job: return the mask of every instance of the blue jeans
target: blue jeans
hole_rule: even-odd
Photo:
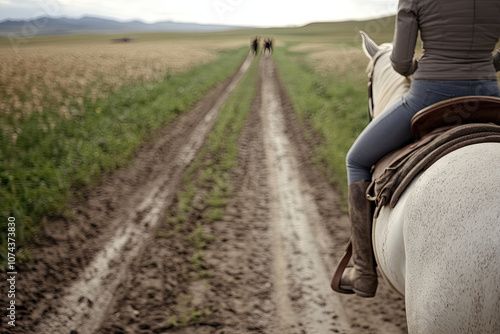
[[[410,125],[411,119],[416,112],[430,105],[443,100],[456,97],[472,95],[493,96],[500,97],[499,87],[496,80],[461,80],[457,81],[443,80],[425,80],[413,79],[409,92],[380,115],[370,122],[358,137],[348,152],[346,159],[348,178],[348,184],[361,180],[371,180],[371,169],[374,164],[388,153],[412,141]]]

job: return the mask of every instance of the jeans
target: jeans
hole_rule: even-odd
[[[500,97],[500,93],[497,80],[432,80],[414,79],[408,93],[368,124],[356,140],[348,152],[346,160],[348,179],[348,184],[361,180],[371,180],[371,169],[374,164],[388,153],[411,142],[412,138],[410,126],[413,115],[420,110],[430,105],[443,100],[467,95],[495,96]]]

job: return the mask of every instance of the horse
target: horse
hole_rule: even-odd
[[[272,54],[273,47],[272,43],[273,44],[272,40],[269,38],[267,38],[264,43],[264,48],[263,52],[265,55],[266,50],[268,50],[268,54]]]
[[[252,39],[251,48],[253,52],[254,55],[256,55],[259,50],[260,38],[258,36],[254,36],[256,37]]]
[[[252,49],[254,55],[256,55],[258,51],[259,42],[259,38],[257,37],[255,37],[252,41],[251,45],[251,49]]]
[[[408,330],[409,334],[432,333],[500,333],[500,143],[480,143],[461,148],[443,156],[410,183],[394,207],[383,206],[374,221],[372,236],[374,252],[379,271],[392,288],[405,299]],[[362,32],[363,50],[370,60],[368,70],[371,75],[371,90],[372,116],[377,117],[394,101],[401,98],[410,87],[410,79],[400,75],[393,70],[390,62],[391,44],[378,45]]]

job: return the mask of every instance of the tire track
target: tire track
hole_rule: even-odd
[[[35,332],[40,333],[66,333],[73,331],[80,333],[92,333],[99,327],[108,308],[114,302],[114,293],[128,273],[129,266],[142,251],[157,228],[162,216],[172,200],[183,172],[199,150],[210,130],[215,120],[221,106],[234,89],[247,70],[253,58],[250,53],[247,58],[228,86],[206,114],[204,121],[199,123],[195,129],[186,136],[183,146],[178,152],[171,170],[162,174],[144,186],[148,190],[141,203],[129,209],[127,214],[129,218],[123,222],[116,222],[115,226],[119,226],[109,240],[95,256],[93,261],[84,269],[75,282],[64,291],[62,297],[54,301],[58,306],[43,318]]]
[[[260,111],[262,117],[271,192],[271,223],[274,240],[275,274],[274,279],[277,307],[281,332],[288,333],[324,333],[334,331],[338,333],[346,333],[350,328],[340,299],[325,293],[329,286],[330,276],[323,263],[323,255],[327,253],[325,243],[319,243],[315,235],[326,235],[319,224],[313,223],[321,220],[313,198],[308,192],[300,173],[298,164],[292,144],[288,138],[279,93],[279,84],[276,80],[275,69],[271,59],[263,56],[260,71],[263,82],[261,91],[263,102]]]
[[[260,59],[258,92],[249,118],[238,144],[240,155],[238,165],[233,172],[234,197],[226,209],[223,220],[206,227],[208,232],[218,237],[205,251],[206,263],[214,277],[192,282],[182,276],[183,260],[190,264],[189,251],[165,238],[152,239],[175,195],[182,175],[197,153],[211,129],[221,105],[238,83],[252,60],[249,56],[238,72],[203,110],[193,110],[197,116],[189,121],[189,126],[166,129],[170,133],[175,130],[174,141],[168,136],[161,136],[154,145],[154,155],[163,155],[161,160],[139,161],[153,172],[146,183],[130,188],[136,195],[119,208],[125,212],[109,224],[114,233],[112,238],[102,238],[107,242],[74,283],[50,301],[49,307],[36,309],[42,321],[31,333],[133,333],[137,332],[220,333],[391,333],[404,334],[405,323],[401,313],[402,302],[392,297],[382,283],[376,298],[368,300],[333,293],[329,286],[334,264],[342,252],[349,233],[347,217],[335,203],[337,194],[312,161],[311,153],[314,148],[303,136],[303,129],[296,118],[271,57],[265,55]],[[177,327],[169,323],[167,311],[178,303],[174,295],[181,291],[192,297],[191,303],[196,309],[213,311],[212,315],[193,325]]]
[[[273,236],[274,270],[274,291],[279,324],[279,333],[392,333],[404,334],[406,327],[404,312],[404,302],[390,290],[381,277],[377,297],[372,299],[365,299],[349,295],[341,295],[331,291],[330,282],[334,270],[334,266],[341,255],[349,234],[348,216],[341,211],[335,199],[338,196],[312,162],[312,153],[313,147],[307,144],[289,101],[281,84],[274,63],[270,57],[262,57],[260,66],[262,106],[259,113],[262,118],[270,194],[269,206],[270,210],[270,225]]]

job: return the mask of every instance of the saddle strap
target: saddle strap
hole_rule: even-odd
[[[334,274],[332,279],[331,286],[332,289],[337,292],[347,294],[352,294],[355,292],[351,290],[346,290],[341,288],[340,285],[341,278],[345,269],[347,266],[352,255],[352,242],[350,239],[346,247],[345,253],[340,261]]]
[[[472,125],[462,126],[468,131],[455,138],[450,138],[441,145],[435,147],[431,150],[422,150],[426,154],[415,155],[412,159],[418,162],[403,172],[399,179],[398,185],[394,188],[390,202],[390,207],[394,208],[398,202],[402,194],[411,181],[415,178],[418,173],[424,171],[439,159],[453,151],[466,146],[482,143],[491,142],[500,142],[500,126],[486,124],[480,125],[470,124]],[[484,130],[483,132],[479,131],[474,133],[475,128]],[[458,130],[461,128],[455,128]]]

